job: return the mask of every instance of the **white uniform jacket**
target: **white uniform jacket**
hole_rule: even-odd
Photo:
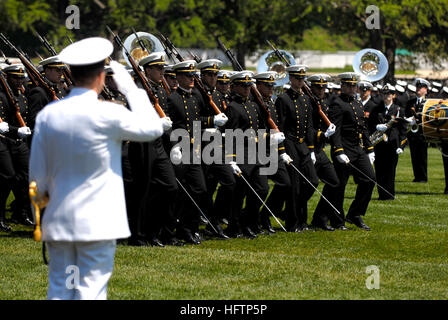
[[[161,136],[163,132],[162,124],[143,90],[137,89],[127,96],[132,112],[120,105],[98,100],[96,91],[75,87],[66,98],[47,105],[37,116],[30,158],[30,181],[36,181],[40,195],[48,192],[50,198],[42,220],[42,241],[93,241],[126,238],[130,235],[126,212],[121,163],[122,140],[141,141],[151,141]]]

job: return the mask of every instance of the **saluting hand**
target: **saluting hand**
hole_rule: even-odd
[[[110,66],[114,72],[113,77],[119,91],[126,96],[129,93],[135,89],[138,89],[130,74],[128,73],[123,65],[115,61],[111,61]]]

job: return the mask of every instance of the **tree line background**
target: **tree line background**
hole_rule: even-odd
[[[159,31],[168,36],[177,47],[217,48],[214,35],[218,35],[224,43],[234,51],[240,63],[244,66],[244,57],[260,49],[269,50],[265,40],[271,40],[280,48],[291,51],[309,49],[326,51],[345,50],[357,50],[368,47],[382,51],[389,60],[390,68],[386,79],[392,80],[395,72],[394,60],[397,49],[405,49],[413,53],[423,53],[426,60],[432,62],[436,69],[448,55],[448,0],[392,0],[384,1],[362,0],[221,0],[80,0],[76,1],[60,0],[0,0],[0,31],[7,35],[13,42],[31,56],[48,55],[34,34],[35,30],[46,37],[58,51],[69,44],[66,33],[75,41],[89,36],[100,36],[111,38],[106,29],[107,24],[124,39],[134,30],[155,34]],[[80,29],[67,30],[65,23],[70,14],[65,9],[72,4],[80,8]],[[380,8],[380,28],[369,30],[365,23],[370,15],[365,10],[370,4]],[[3,51],[10,53],[4,46],[0,44]]]

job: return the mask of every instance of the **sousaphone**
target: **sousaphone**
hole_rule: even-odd
[[[284,62],[280,60],[273,50],[265,53],[259,60],[257,66],[257,73],[261,73],[269,71],[273,71],[277,72],[274,88],[274,92],[273,97],[277,96],[281,94],[283,89],[283,85],[287,84],[289,81],[289,76],[286,70],[286,66]],[[279,50],[288,61],[290,65],[295,65],[296,63],[293,55],[285,50]]]
[[[126,49],[137,63],[142,59],[148,55],[153,52],[164,52],[164,49],[159,39],[153,35],[149,33],[143,32],[137,32],[138,36],[143,43],[145,47],[149,52],[142,49],[138,41],[135,33],[133,33],[125,39],[124,43],[124,47],[122,51],[124,57],[128,65],[131,66],[130,62],[129,62],[124,48]]]
[[[381,51],[375,49],[369,48],[365,48],[367,49],[360,50],[355,56],[352,64],[354,71],[360,75],[362,80],[373,82],[379,81],[385,77],[388,71],[389,65],[387,59]]]

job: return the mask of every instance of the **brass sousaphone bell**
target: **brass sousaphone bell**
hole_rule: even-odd
[[[277,56],[273,50],[265,53],[259,60],[257,66],[257,73],[261,73],[269,71],[273,71],[277,72],[275,81],[274,92],[273,97],[277,96],[281,94],[283,89],[283,85],[287,84],[289,81],[289,76],[286,70],[286,66]],[[296,63],[293,55],[285,50],[279,50],[283,55],[289,62],[289,65],[295,65]]]
[[[137,32],[139,39],[143,42],[145,47],[149,52],[142,49],[138,41],[135,33],[133,33],[125,39],[124,43],[124,47],[122,51],[124,59],[125,59],[128,66],[132,66],[131,65],[124,50],[126,49],[137,63],[142,59],[147,56],[151,53],[156,52],[164,52],[164,49],[159,39],[153,35],[149,33],[143,32]]]
[[[359,51],[355,56],[352,64],[354,71],[360,75],[362,80],[373,82],[379,81],[385,77],[388,71],[389,65],[387,59],[381,51],[374,49],[370,48],[366,48]]]

